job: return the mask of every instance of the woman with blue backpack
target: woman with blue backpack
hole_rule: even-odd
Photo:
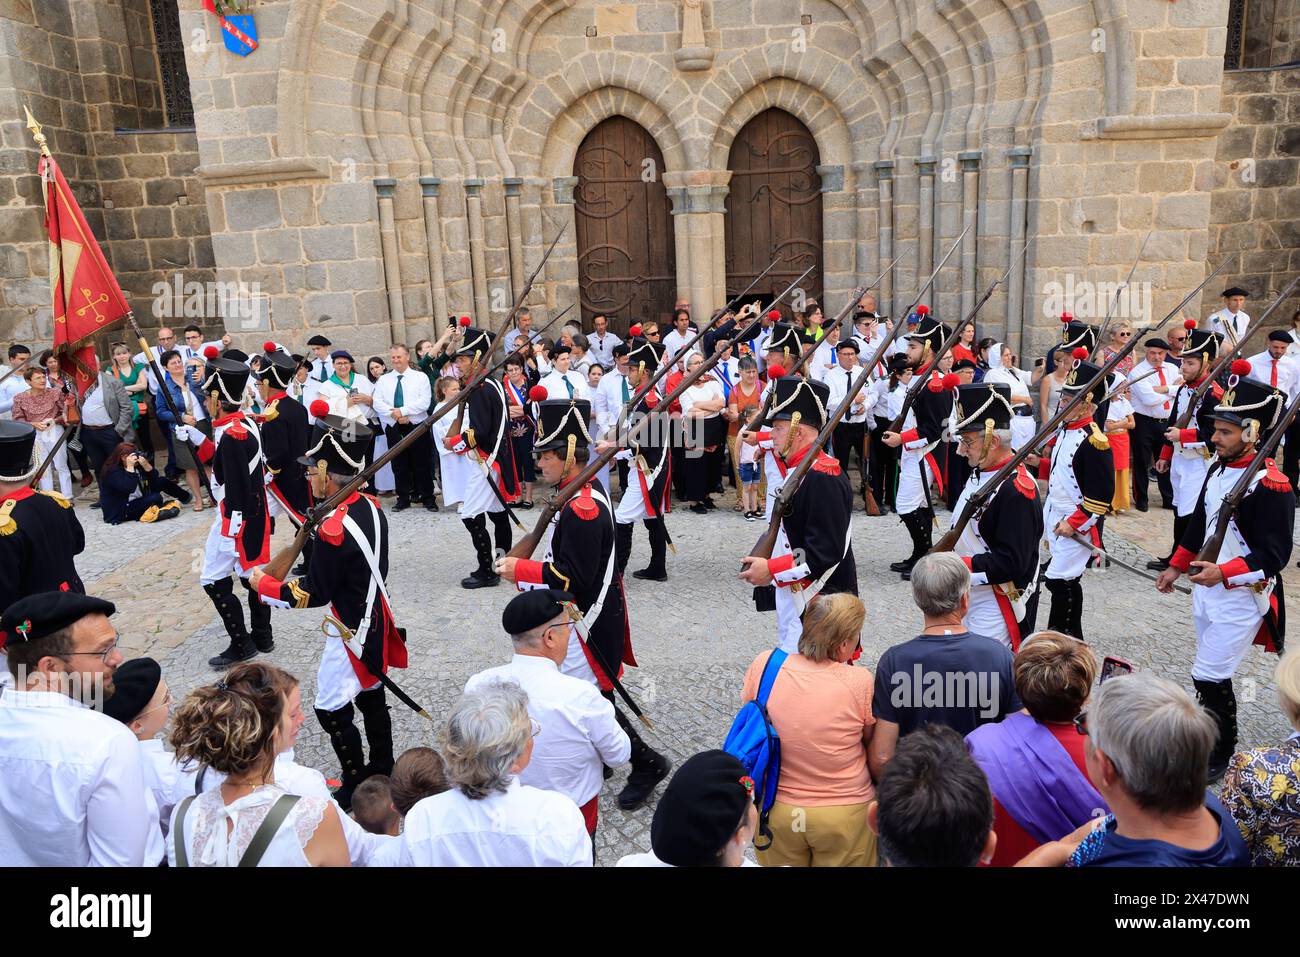
[[[856,595],[841,593],[818,596],[804,611],[797,654],[787,654],[779,649],[759,655],[746,671],[742,700],[746,703],[734,723],[723,749],[737,756],[753,777],[760,819],[754,846],[761,866],[875,866],[876,840],[867,823],[866,807],[875,797],[867,762],[867,748],[874,726],[871,706],[874,678],[868,669],[851,664],[859,655],[860,632],[865,618],[865,605]]]

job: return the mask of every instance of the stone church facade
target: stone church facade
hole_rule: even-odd
[[[20,119],[24,102],[37,113],[141,319],[184,313],[175,294],[156,294],[175,280],[240,284],[258,294],[249,316],[203,314],[198,324],[228,327],[248,345],[270,337],[299,350],[316,330],[365,355],[435,333],[452,313],[498,322],[556,234],[563,233],[528,302],[541,321],[571,303],[614,316],[614,327],[666,314],[681,297],[701,319],[778,259],[761,290],[778,290],[811,266],[806,292],[838,310],[851,290],[898,260],[879,290],[882,313],[897,314],[964,229],[968,231],[926,300],[951,322],[1029,249],[980,315],[980,330],[1035,355],[1058,333],[1051,312],[1065,289],[1077,315],[1104,313],[1109,301],[1090,284],[1119,282],[1145,243],[1126,310],[1161,316],[1225,256],[1233,259],[1223,278],[1264,296],[1300,265],[1300,68],[1300,13],[1281,2],[1262,26],[1239,0],[645,0],[265,0],[251,4],[260,46],[246,58],[228,52],[201,1],[115,0],[0,0],[0,340],[50,338],[35,151]],[[1217,308],[1218,281],[1191,314]]]

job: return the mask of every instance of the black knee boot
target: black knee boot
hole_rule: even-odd
[[[240,579],[249,593],[247,597],[249,609],[249,631],[253,642],[258,652],[265,653],[271,652],[274,648],[274,644],[271,624],[271,607],[262,602],[256,590],[252,588],[247,579]]]
[[[369,755],[365,768],[365,774],[390,774],[394,765],[391,715],[386,701],[384,687],[380,685],[370,690],[359,693],[354,701],[362,715]]]
[[[619,575],[624,573],[629,559],[632,546],[633,525],[629,523],[616,522],[615,552],[616,568]]]
[[[1045,580],[1043,575],[1048,563],[1040,565],[1036,578],[1037,587],[1025,604],[1025,615],[1020,624],[1020,632],[1022,640],[1035,632],[1040,599],[1045,587]]]
[[[314,710],[323,729],[329,735],[331,744],[340,762],[342,785],[332,796],[345,811],[350,810],[353,791],[366,775],[363,763],[361,734],[353,723],[354,707],[350,703],[335,711]]]
[[[900,516],[909,533],[912,542],[913,550],[907,559],[901,562],[891,563],[890,569],[900,573],[905,580],[910,579],[910,572],[917,562],[928,553],[932,545],[932,531],[933,511],[928,507],[924,507]]]
[[[1235,749],[1237,738],[1237,703],[1231,679],[1212,681],[1193,679],[1199,702],[1213,715],[1218,727],[1218,738],[1210,753],[1208,775],[1210,784],[1222,779]]]
[[[662,582],[667,580],[666,567],[665,563],[668,538],[663,516],[653,519],[647,519],[643,522],[648,532],[651,554],[650,563],[646,568],[634,571],[633,578]]]
[[[638,808],[649,799],[658,783],[667,777],[672,767],[671,761],[648,746],[640,737],[634,724],[615,706],[616,719],[631,741],[631,772],[625,786],[618,796],[617,803],[622,810],[629,811]],[[605,696],[612,701],[613,692],[604,692]]]
[[[1066,580],[1054,579],[1044,579],[1044,584],[1052,597],[1047,628],[1081,639],[1082,587],[1079,579]]]
[[[209,666],[218,669],[223,669],[256,656],[257,651],[245,627],[241,603],[234,595],[230,577],[203,586],[217,611],[230,640],[227,648],[209,660]]]
[[[462,587],[469,589],[494,586],[500,582],[500,578],[495,572],[493,562],[492,539],[486,529],[486,520],[482,514],[473,518],[461,520],[463,524],[469,532],[476,552],[477,560],[477,567],[471,575],[461,581]]]
[[[508,513],[502,512],[488,513],[494,527],[494,541],[497,552],[500,556],[506,555],[512,547],[512,532],[511,523]]]

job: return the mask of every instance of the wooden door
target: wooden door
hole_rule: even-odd
[[[614,116],[593,127],[580,146],[575,161],[575,175],[580,179],[575,191],[579,286],[584,328],[597,311],[609,315],[611,330],[624,338],[629,324],[654,319],[664,323],[669,317],[676,298],[675,249],[671,208],[662,177],[664,166],[661,150],[645,129],[626,117]]]
[[[754,116],[737,135],[730,152],[729,167],[732,173],[725,217],[727,284],[729,298],[746,288],[774,258],[780,257],[777,266],[755,290],[767,299],[783,290],[811,265],[815,271],[800,285],[810,298],[822,299],[822,214],[821,181],[815,167],[821,162],[816,142],[802,122],[785,111],[774,108]]]

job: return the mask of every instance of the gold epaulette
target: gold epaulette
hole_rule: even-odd
[[[11,514],[17,503],[17,500],[11,498],[3,501],[0,505],[0,536],[8,536],[14,533],[18,527],[16,521]]]
[[[278,417],[278,399],[269,404],[261,414],[262,422],[269,422]]]
[[[1091,431],[1088,440],[1094,447],[1100,450],[1105,450],[1110,448],[1110,441],[1104,433],[1095,422],[1090,425]]]
[[[58,493],[51,491],[40,490],[40,494],[51,498],[64,508],[72,508],[72,503],[69,499]]]

